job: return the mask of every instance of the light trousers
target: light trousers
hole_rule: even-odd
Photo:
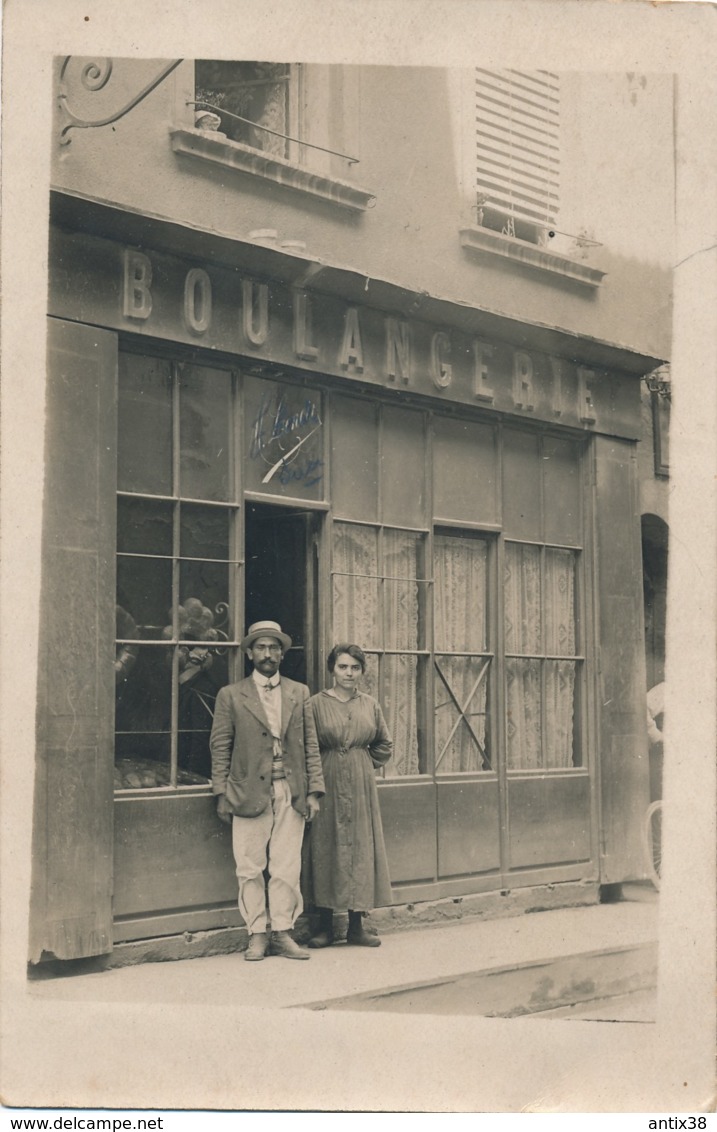
[[[234,816],[232,826],[232,842],[239,888],[238,906],[250,935],[267,931],[267,898],[272,931],[290,930],[304,908],[300,888],[301,852],[305,820],[291,805],[291,791],[285,778],[272,783],[270,804],[262,814],[252,818]],[[263,873],[268,868],[269,875],[268,892]]]

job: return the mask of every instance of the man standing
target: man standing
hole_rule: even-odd
[[[309,952],[298,946],[289,934],[303,908],[300,886],[301,850],[305,823],[317,813],[324,786],[319,754],[306,756],[304,740],[303,706],[310,693],[306,686],[279,675],[280,663],[292,640],[275,621],[262,621],[251,625],[241,644],[253,666],[252,676],[219,690],[211,735],[212,778],[219,819],[232,825],[232,841],[239,887],[239,906],[250,936],[244,959],[258,962],[268,953],[294,959],[310,959]],[[273,938],[267,936],[267,897]],[[268,867],[268,892],[263,878]]]

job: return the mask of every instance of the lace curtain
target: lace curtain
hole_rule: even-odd
[[[198,60],[195,65],[197,101],[219,107],[222,131],[230,138],[266,152],[283,157],[287,157],[287,141],[277,134],[289,134],[289,92],[290,68],[288,64],[268,62],[234,62],[210,60]],[[221,114],[222,109],[249,121],[242,122]],[[256,126],[264,126],[278,133],[270,133]]]
[[[487,575],[487,545],[483,540],[436,535],[434,546],[434,612],[436,651],[435,702],[435,737],[437,768],[439,774],[487,769],[489,756],[486,746],[486,713],[489,659],[481,656],[453,656],[455,652],[479,654],[486,651],[487,643],[486,613]]]
[[[418,646],[419,628],[418,537],[409,533],[386,529],[383,533],[383,562],[379,565],[379,532],[375,528],[336,523],[334,527],[334,555],[333,625],[335,641],[357,642],[364,650],[415,650]],[[383,658],[383,692],[378,696],[378,657],[370,656],[363,684],[364,690],[380,699],[394,742],[394,755],[384,770],[387,776],[419,773],[417,709],[418,658],[414,655],[389,655]]]
[[[507,740],[507,764],[509,769],[543,769],[573,766],[573,732],[576,662],[565,658],[575,654],[575,604],[574,593],[575,557],[572,551],[546,549],[542,567],[539,547],[508,544],[506,548],[504,584],[506,653],[521,653],[525,656],[506,658]],[[543,604],[541,600],[541,573],[543,569]],[[541,653],[556,659],[539,659]],[[546,743],[543,748],[543,723]],[[540,684],[544,682],[544,700]]]

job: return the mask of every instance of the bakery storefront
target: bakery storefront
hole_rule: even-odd
[[[236,242],[57,198],[51,242],[41,671],[39,685],[31,961],[105,954],[117,943],[239,926],[229,832],[215,819],[208,742],[217,690],[245,673],[239,643],[247,622],[278,619],[294,640],[283,670],[316,689],[323,686],[326,654],[335,640],[356,640],[370,656],[366,684],[383,705],[396,745],[379,786],[395,905],[571,882],[607,884],[641,875],[638,819],[647,804],[640,554],[635,453],[640,421],[640,376],[655,360],[406,290],[310,260],[291,249]]]

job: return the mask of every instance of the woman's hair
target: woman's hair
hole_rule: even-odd
[[[339,643],[333,647],[327,659],[327,666],[330,673],[334,672],[335,665],[339,655],[348,654],[361,664],[362,673],[366,671],[366,657],[362,649],[358,645],[350,643]]]

